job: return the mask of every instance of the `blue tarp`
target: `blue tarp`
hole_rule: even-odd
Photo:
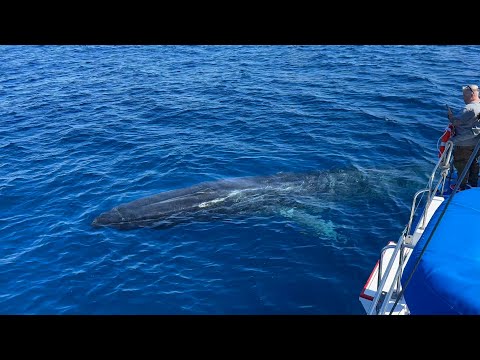
[[[480,314],[480,188],[472,188],[458,193],[454,196],[430,241],[409,283],[406,283],[435,225],[447,202],[448,198],[442,203],[430,221],[412,253],[406,265],[401,281],[403,288],[406,284],[404,295],[405,299],[412,315],[421,314],[449,314],[453,315],[466,314]]]

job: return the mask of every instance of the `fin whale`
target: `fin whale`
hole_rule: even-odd
[[[110,227],[122,230],[127,230],[145,227],[158,228],[165,228],[192,221],[209,221],[220,219],[226,215],[234,215],[250,214],[258,212],[271,213],[279,213],[278,209],[298,208],[308,206],[308,200],[314,200],[339,197],[350,198],[356,194],[363,193],[369,189],[367,176],[359,171],[339,170],[335,171],[315,171],[307,173],[279,173],[267,176],[255,176],[225,179],[200,183],[189,187],[166,191],[153,195],[118,205],[96,217],[91,224],[94,227]]]

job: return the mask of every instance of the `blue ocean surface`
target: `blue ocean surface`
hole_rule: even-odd
[[[281,46],[265,45],[61,46],[0,46],[0,314],[189,314],[277,314],[364,315],[358,297],[384,245],[391,240],[396,241],[408,220],[414,193],[425,186],[437,158],[437,142],[447,124],[445,103],[458,111],[463,105],[461,85],[479,83],[480,46],[370,45]],[[92,226],[92,219],[118,205],[145,197],[206,182],[249,177],[254,179],[288,173],[303,176],[317,171],[323,184],[298,196],[291,192],[287,202],[244,195],[241,211],[230,210],[208,219],[185,214],[187,220],[164,228],[149,227],[127,230]],[[285,192],[291,189],[280,180],[272,183],[272,190]]]

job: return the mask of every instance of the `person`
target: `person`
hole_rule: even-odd
[[[456,117],[449,107],[448,112],[448,117],[450,122],[454,126],[455,134],[451,139],[454,145],[453,152],[453,164],[457,171],[458,178],[460,177],[472,154],[477,143],[480,138],[480,118],[479,120],[480,109],[479,87],[475,85],[467,85],[462,87],[465,106],[461,112]],[[478,151],[459,187],[461,191],[467,188],[467,182],[470,187],[478,187],[479,166],[478,159],[480,151]]]

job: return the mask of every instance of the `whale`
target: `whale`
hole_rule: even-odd
[[[313,224],[312,216],[320,207],[319,200],[349,201],[360,195],[367,196],[371,189],[368,176],[360,171],[341,169],[339,170],[310,171],[304,173],[282,172],[271,175],[238,177],[203,182],[187,187],[168,190],[118,205],[100,214],[93,219],[91,225],[96,228],[108,227],[123,230],[146,228],[162,229],[189,222],[211,221],[245,215],[262,213],[282,215],[297,220],[301,218]]]

